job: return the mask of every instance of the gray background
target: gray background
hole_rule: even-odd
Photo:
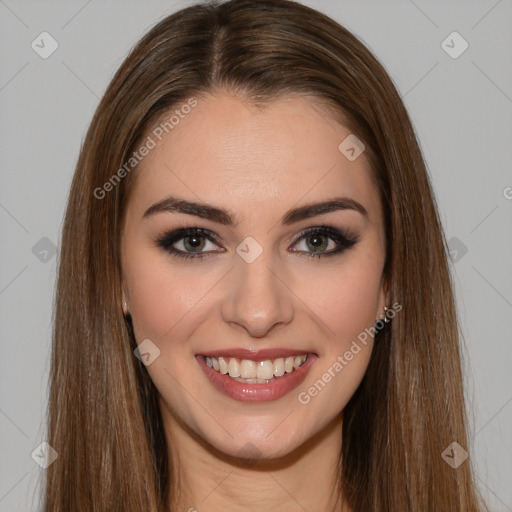
[[[423,0],[375,1],[320,0],[304,2],[330,15],[362,38],[383,62],[402,95],[412,117],[430,171],[452,255],[461,328],[464,336],[467,391],[471,422],[470,460],[478,469],[478,481],[493,511],[512,511],[512,375],[512,341],[506,321],[512,317],[512,171],[512,67],[512,0],[446,1]],[[45,438],[44,421],[56,260],[54,250],[59,244],[64,207],[80,145],[95,108],[110,79],[134,43],[162,17],[193,2],[150,1],[40,1],[0,0],[0,48],[1,170],[0,213],[1,253],[0,292],[2,356],[0,360],[0,512],[38,510],[38,480],[43,471],[30,456]],[[60,46],[51,56],[44,60],[30,46],[43,30],[49,32]],[[456,30],[470,45],[458,58],[451,58],[440,43]],[[460,40],[448,41],[454,52],[462,48]]]

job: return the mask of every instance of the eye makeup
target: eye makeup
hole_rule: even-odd
[[[173,230],[164,232],[155,239],[155,245],[174,257],[182,259],[203,259],[207,257],[212,257],[216,253],[225,251],[214,250],[204,251],[204,247],[207,242],[219,246],[221,241],[220,237],[212,231],[198,227],[179,227]],[[305,241],[307,246],[313,247],[313,251],[307,251],[294,249],[290,251],[302,257],[331,257],[342,253],[354,246],[359,240],[358,235],[348,229],[343,230],[324,224],[308,228],[300,232],[292,246],[293,248],[300,242]],[[335,245],[334,249],[316,251],[329,243],[325,244],[323,240],[332,241]],[[179,242],[184,248],[175,247]],[[311,241],[315,242],[309,245]]]

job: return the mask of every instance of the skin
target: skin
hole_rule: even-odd
[[[372,339],[306,406],[297,401],[299,392],[308,390],[349,348],[358,335],[381,317],[386,303],[386,287],[382,275],[386,251],[382,206],[364,154],[350,162],[337,147],[351,132],[333,121],[312,99],[291,95],[273,101],[260,110],[226,91],[198,97],[198,104],[139,165],[137,178],[128,203],[122,234],[123,291],[132,319],[137,343],[149,338],[160,350],[160,355],[146,368],[157,388],[171,457],[180,475],[180,487],[175,510],[219,511],[223,510],[330,511],[335,507],[332,493],[337,477],[336,467],[341,446],[342,411],[360,383],[367,368],[373,344]],[[238,402],[216,391],[204,374],[195,357],[200,352],[234,347],[250,349],[279,348],[304,349],[304,353],[315,353],[319,356],[302,385],[276,401],[252,404]],[[154,243],[161,234],[183,226],[204,228],[220,236],[221,244],[205,240],[201,251],[211,253],[202,260],[174,258]],[[185,213],[164,212],[142,219],[147,208],[171,194],[192,201],[203,202],[231,210],[239,222],[232,228]],[[316,247],[299,236],[304,229],[325,224],[352,231],[360,237],[354,246],[331,257],[307,257],[291,250],[313,253]],[[368,212],[368,218],[353,210],[337,210],[283,227],[279,219],[291,208],[334,198],[342,195],[360,202]],[[234,251],[247,236],[253,237],[264,250],[256,260],[249,264]],[[325,253],[337,246],[329,237],[320,239]],[[190,252],[183,239],[173,245]]]

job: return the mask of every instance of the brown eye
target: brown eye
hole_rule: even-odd
[[[219,246],[216,243],[216,235],[200,228],[180,228],[162,236],[156,240],[156,244],[170,254],[177,257],[186,258],[202,258],[213,252],[220,252],[214,248]]]
[[[324,251],[328,249],[329,243],[330,238],[324,235],[320,234],[314,234],[312,235],[307,235],[304,239],[308,248],[311,248],[312,252],[319,251]]]
[[[305,256],[329,256],[341,253],[357,243],[358,237],[352,233],[344,232],[330,226],[321,226],[310,228],[301,234],[294,247],[299,243],[304,242],[305,250],[301,250],[293,249],[293,252],[298,252]]]
[[[189,235],[184,237],[179,241],[184,240],[183,245],[186,251],[197,252],[201,252],[205,245],[205,237],[202,235]]]

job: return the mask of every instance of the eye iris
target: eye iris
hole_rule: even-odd
[[[198,249],[202,249],[204,246],[204,237],[200,235],[190,235],[185,237],[184,238],[184,245],[187,250],[189,250],[194,251]],[[202,239],[202,244],[201,242]]]
[[[316,249],[325,249],[327,245],[325,242],[326,238],[326,237],[322,235],[315,234],[307,237],[305,241],[312,240],[311,246],[308,242],[308,246],[312,247]],[[322,240],[323,238],[323,242],[322,244]]]

